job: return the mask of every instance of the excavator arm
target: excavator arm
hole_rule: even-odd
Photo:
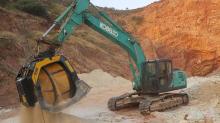
[[[129,57],[131,57],[134,62],[136,66],[133,66],[132,62],[130,62],[130,68],[133,74],[134,79],[133,83],[133,87],[135,90],[139,90],[141,89],[140,85],[141,86],[140,80],[142,73],[142,63],[146,62],[145,61],[145,56],[138,42],[130,35],[116,26],[114,26],[111,24],[106,23],[98,18],[89,13],[84,14],[86,15],[85,24],[86,24],[109,39],[113,42],[117,44],[129,53]],[[135,69],[133,68],[137,68],[137,72]],[[109,22],[108,20],[105,21]],[[105,16],[107,17],[106,14]]]
[[[56,38],[52,42],[52,44],[57,45],[62,45],[74,32],[77,27],[83,24],[87,25],[91,28],[103,35],[111,41],[118,45],[126,51],[131,59],[129,59],[130,64],[130,68],[134,79],[133,83],[133,89],[139,92],[144,93],[157,93],[170,91],[186,87],[186,76],[184,72],[179,70],[173,70],[171,61],[167,59],[156,60],[152,61],[147,61],[144,53],[140,45],[133,36],[128,33],[108,16],[107,14],[101,11],[92,4],[91,5],[90,0],[75,0],[55,21],[49,30],[43,35],[42,39],[44,39],[47,34],[58,24],[62,24],[60,31]],[[133,61],[135,64],[134,66]]]
[[[141,82],[140,84],[141,78],[140,80],[142,73],[142,66],[146,59],[143,51],[141,47],[137,41],[129,34],[118,25],[105,13],[100,11],[87,0],[84,0],[83,2],[79,0],[74,3],[68,7],[67,8],[60,17],[57,18],[53,26],[51,27],[53,27],[57,24],[63,21],[67,21],[64,23],[63,27],[57,37],[54,41],[53,43],[56,44],[60,44],[60,45],[65,42],[74,31],[76,27],[82,24],[86,24],[87,25],[96,31],[100,33],[109,39],[116,44],[117,44],[128,52],[129,56],[131,57],[134,62],[136,66],[134,66],[131,61],[130,64],[130,68],[132,72],[134,79],[133,83],[133,87],[136,91],[141,89]],[[98,17],[93,15],[94,14],[88,10],[91,5],[98,13]],[[44,37],[49,33],[52,28],[50,28],[44,36]]]

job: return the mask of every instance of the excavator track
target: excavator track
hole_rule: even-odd
[[[127,93],[120,96],[116,97],[114,97],[110,98],[108,101],[108,107],[111,111],[115,111],[120,110],[126,108],[137,106],[138,106],[140,101],[144,99],[142,99],[143,97],[138,96],[137,97],[138,93]]]
[[[189,101],[188,95],[183,93],[178,94],[172,93],[174,94],[170,93],[169,94],[165,94],[155,99],[151,100],[146,99],[140,102],[139,107],[140,113],[143,115],[147,115],[151,113],[152,112],[159,111],[163,111],[174,108],[175,107],[182,105],[187,105]]]
[[[188,95],[184,93],[167,93],[155,96],[156,95],[141,95],[137,93],[132,93],[130,94],[128,93],[123,95],[109,99],[108,103],[108,107],[111,111],[115,111],[130,107],[139,106],[140,113],[143,115],[147,115],[151,113],[152,112],[159,111],[163,111],[182,105],[187,105],[189,101]]]

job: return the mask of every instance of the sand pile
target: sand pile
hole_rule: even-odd
[[[122,112],[112,112],[108,110],[107,106],[107,102],[109,98],[123,94],[127,92],[132,92],[132,83],[129,81],[121,77],[114,77],[108,73],[104,72],[101,70],[95,70],[90,73],[87,73],[79,75],[80,79],[84,80],[87,84],[89,84],[92,88],[89,94],[79,102],[64,111],[66,113],[71,114],[76,116],[94,120],[102,122],[108,122],[106,123],[112,122],[116,122],[133,123],[134,118],[132,117],[127,116],[130,115],[134,112],[133,111],[129,111],[124,114],[128,114],[129,115],[119,114]],[[139,115],[138,111],[137,114]]]
[[[188,89],[180,90],[189,93],[190,99],[189,105],[185,106],[178,107],[174,109],[163,112],[155,112],[148,116],[143,116],[139,114],[138,108],[127,109],[116,112],[112,112],[108,110],[107,106],[107,102],[110,97],[115,96],[122,94],[126,92],[132,92],[132,87],[131,82],[120,77],[114,77],[107,73],[100,70],[95,70],[90,73],[83,74],[79,75],[80,79],[81,79],[88,83],[92,88],[89,94],[79,102],[73,105],[66,109],[61,113],[56,114],[52,114],[47,112],[42,112],[39,108],[29,109],[25,109],[21,108],[21,112],[18,116],[4,121],[0,121],[0,123],[19,123],[19,115],[22,120],[25,120],[21,123],[45,123],[60,123],[98,123],[96,122],[105,123],[164,123],[220,123],[220,105],[219,101],[220,97],[220,76],[200,77],[193,77],[188,79]]]

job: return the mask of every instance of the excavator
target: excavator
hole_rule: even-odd
[[[114,43],[118,45],[128,53],[129,57],[128,59],[130,68],[134,79],[132,82],[134,92],[130,93],[126,93],[115,97],[111,97],[108,101],[108,106],[109,110],[114,111],[135,106],[139,106],[140,113],[144,115],[150,114],[151,112],[158,111],[162,111],[182,105],[187,105],[189,101],[188,95],[182,91],[177,91],[187,87],[187,77],[184,71],[177,69],[173,69],[172,61],[168,59],[164,59],[148,60],[145,55],[138,41],[114,21],[105,13],[91,3],[90,0],[74,0],[59,17],[55,20],[53,24],[43,35],[38,41],[37,39],[38,44],[45,44],[50,46],[47,49],[41,52],[37,52],[33,59],[26,63],[20,70],[16,78],[16,84],[20,99],[23,105],[30,107],[34,107],[38,101],[42,109],[54,112],[58,112],[70,105],[71,105],[77,102],[89,92],[90,88],[84,81],[79,79],[76,72],[69,62],[67,58],[59,53],[58,50],[62,45],[74,32],[80,25],[84,24],[101,34]],[[58,28],[60,30],[52,40],[47,40],[47,36],[54,30]]]

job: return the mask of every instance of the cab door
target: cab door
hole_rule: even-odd
[[[157,71],[158,84],[157,82],[159,89],[158,91],[161,92],[166,91],[168,90],[170,85],[172,81],[172,64],[170,60],[159,60],[157,64],[157,69],[158,73]]]

